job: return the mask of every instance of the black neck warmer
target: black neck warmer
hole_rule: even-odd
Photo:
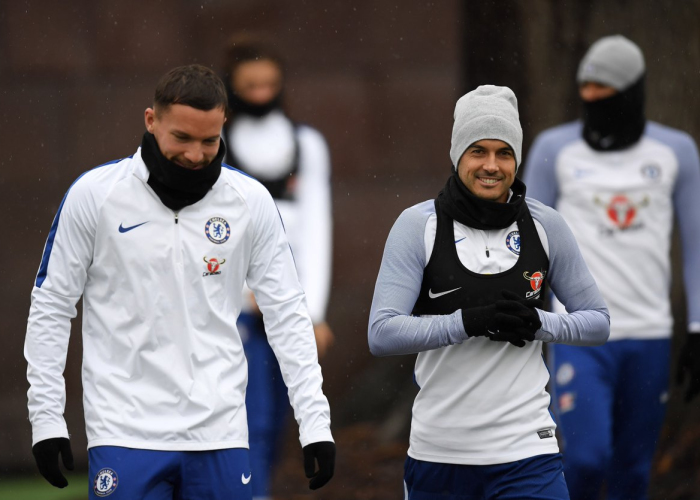
[[[508,227],[514,222],[525,208],[526,185],[516,177],[511,188],[513,194],[510,201],[506,203],[492,201],[480,198],[470,192],[459,178],[458,173],[454,172],[438,195],[437,200],[441,211],[453,219],[467,226],[481,230],[500,229]]]
[[[638,141],[644,131],[646,121],[644,109],[644,74],[638,81],[627,89],[608,98],[590,102],[583,101],[584,113],[584,120],[583,137],[590,147],[598,151],[609,151],[625,149]]]
[[[271,100],[263,104],[253,104],[240,98],[238,95],[229,89],[228,93],[229,105],[233,116],[243,114],[255,117],[262,117],[277,109],[281,109],[282,105],[282,93],[281,91]]]
[[[180,166],[167,159],[162,153],[153,134],[146,132],[143,138],[141,148],[141,156],[150,173],[148,183],[158,196],[164,205],[173,210],[178,211],[201,200],[212,187],[220,175],[222,162],[226,149],[223,141],[221,141],[218,153],[209,165],[199,170],[191,170]]]

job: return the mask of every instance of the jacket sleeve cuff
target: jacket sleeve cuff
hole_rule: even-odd
[[[45,426],[38,428],[33,429],[32,436],[32,446],[41,441],[53,438],[70,438],[66,425]]]
[[[302,448],[312,443],[328,441],[329,442],[334,442],[330,429],[323,431],[317,431],[310,434],[302,435],[300,437],[300,441]]]

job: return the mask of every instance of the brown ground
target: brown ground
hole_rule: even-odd
[[[334,433],[338,451],[335,476],[326,486],[315,492],[310,491],[303,470],[302,456],[296,436],[291,433],[286,445],[283,459],[275,475],[273,490],[275,500],[299,500],[303,499],[326,500],[381,500],[402,498],[403,463],[406,457],[407,443],[394,442],[382,443],[374,425],[367,423],[362,423],[341,429]]]

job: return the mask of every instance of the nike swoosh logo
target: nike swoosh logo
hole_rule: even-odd
[[[241,480],[244,485],[249,483],[251,479],[252,475],[253,474],[249,474],[247,478],[246,479],[245,474],[242,474],[241,476]]]
[[[429,290],[429,298],[434,299],[461,289],[463,287],[459,287],[454,289],[443,292],[437,293],[433,293],[432,290]]]
[[[125,233],[129,231],[145,224],[149,222],[150,221],[146,221],[146,222],[138,224],[133,226],[128,227],[124,227],[122,226],[124,225],[120,224],[119,231],[121,233]]]

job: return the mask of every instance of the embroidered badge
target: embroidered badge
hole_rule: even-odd
[[[656,181],[660,180],[661,176],[661,168],[656,164],[647,164],[642,167],[640,171],[642,176],[647,179],[651,181]]]
[[[526,297],[527,299],[539,296],[544,279],[545,272],[539,271],[535,272],[529,275],[527,271],[523,273],[523,277],[530,282],[530,284],[532,291],[527,292]]]
[[[575,375],[575,371],[573,365],[570,363],[563,363],[557,371],[556,376],[556,383],[561,386],[565,385],[571,382]]]
[[[203,259],[206,264],[207,264],[206,269],[208,270],[203,273],[203,277],[214,275],[221,275],[220,266],[226,262],[226,259],[222,259],[220,260],[216,258],[212,258],[208,259],[205,255]]]
[[[223,244],[229,239],[231,231],[230,227],[227,221],[220,217],[211,217],[205,225],[205,233],[209,240],[217,244]]]
[[[520,255],[520,238],[519,231],[513,231],[507,235],[506,241],[506,245],[509,250],[516,255]]]
[[[624,194],[618,194],[611,197],[607,202],[602,200],[597,195],[593,200],[596,205],[603,208],[609,220],[615,228],[621,230],[638,229],[644,226],[639,222],[637,217],[640,209],[648,206],[650,203],[649,197],[645,195],[642,199],[636,202],[631,199]]]
[[[555,435],[553,430],[551,429],[545,429],[537,431],[537,433],[540,439],[552,438]]]
[[[560,414],[566,413],[575,409],[575,401],[576,397],[575,393],[571,392],[567,392],[560,395],[558,399],[559,406],[559,410]]]
[[[99,497],[105,497],[111,495],[116,489],[118,485],[118,477],[115,471],[108,468],[104,468],[99,471],[95,477],[94,482],[94,493]]]

